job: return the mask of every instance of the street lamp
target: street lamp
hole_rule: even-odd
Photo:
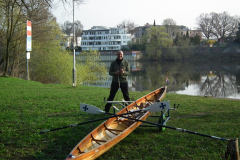
[[[73,71],[72,69],[73,73],[73,87],[76,87],[76,75],[75,60],[75,39],[74,41],[75,37],[75,30],[74,15],[74,0],[73,1]]]

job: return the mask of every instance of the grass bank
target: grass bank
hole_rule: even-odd
[[[37,133],[41,131],[104,117],[105,115],[92,115],[83,113],[79,109],[80,103],[84,103],[96,106],[103,109],[103,96],[107,97],[109,93],[109,89],[104,88],[81,86],[73,87],[68,85],[52,84],[44,84],[36,82],[12,78],[4,78],[0,77],[0,120],[1,124],[0,131],[0,159],[12,160],[13,159],[27,159],[54,160],[65,159],[74,146],[92,130],[102,122],[98,122],[41,134]],[[147,128],[139,127],[127,137],[104,154],[98,158],[99,160],[112,159],[110,160],[127,159],[213,159],[219,160],[223,156],[226,150],[227,142],[198,136],[167,129],[163,132],[159,132],[157,128]],[[206,98],[198,96],[192,96],[171,94],[167,94],[164,100],[169,100],[172,105],[176,103],[182,106],[176,111],[172,111],[170,120],[167,125],[216,136],[224,138],[240,138],[240,101]],[[151,91],[147,92],[130,92],[130,97],[137,99]],[[153,118],[149,118],[146,120],[156,122],[157,120]],[[118,100],[123,98],[119,91]]]

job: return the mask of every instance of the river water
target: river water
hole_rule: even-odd
[[[210,96],[220,98],[229,98],[240,99],[240,62],[231,62],[219,63],[211,61],[202,63],[180,62],[154,62],[146,61],[148,62],[130,61],[131,70],[131,74],[128,78],[129,88],[132,91],[140,91],[147,90],[151,91],[161,87],[165,85],[168,87],[167,92],[170,93],[182,94],[191,95]],[[107,75],[110,79],[99,82],[97,82],[93,85],[97,86],[110,88],[111,81],[111,77]],[[104,62],[109,70],[110,62]],[[84,85],[88,85],[86,82]],[[166,83],[166,78],[168,80]]]

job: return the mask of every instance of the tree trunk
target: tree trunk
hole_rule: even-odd
[[[13,77],[14,71],[14,69],[16,57],[14,55],[12,65],[11,64],[11,69],[9,74],[12,78]]]
[[[6,56],[5,63],[3,76],[7,76],[8,74],[9,58],[9,55],[7,54]]]
[[[6,59],[5,57],[5,63],[3,76],[8,76],[8,72],[9,62],[9,42],[11,41],[7,40],[7,47],[5,55]]]

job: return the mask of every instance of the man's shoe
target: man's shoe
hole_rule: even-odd
[[[110,111],[105,111],[104,115],[105,113],[105,115],[110,113],[108,112]]]
[[[109,115],[109,112],[105,112],[104,115]]]

